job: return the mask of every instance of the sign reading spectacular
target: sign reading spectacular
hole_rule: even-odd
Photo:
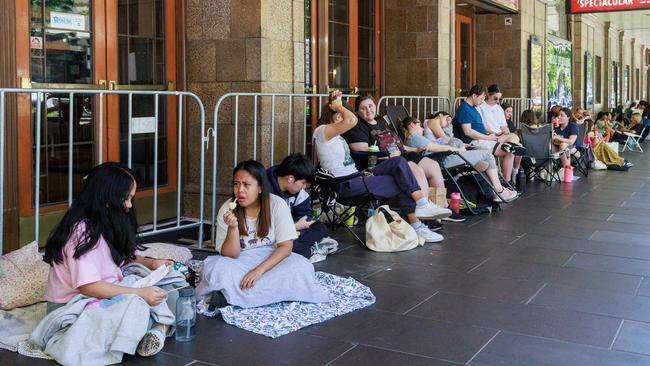
[[[616,11],[637,10],[650,9],[650,0],[570,0],[568,3],[568,13],[584,13],[601,12]]]

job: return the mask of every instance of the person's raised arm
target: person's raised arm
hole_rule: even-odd
[[[239,224],[236,215],[230,210],[226,210],[223,216],[223,222],[227,228],[225,229],[227,230],[226,235],[220,250],[220,255],[233,258],[239,258],[241,248],[240,245]],[[218,230],[223,230],[222,225],[218,225]]]
[[[431,119],[426,122],[425,122],[436,138],[444,138],[447,142],[450,140],[450,136],[447,135],[444,131],[439,120],[437,122],[435,119]]]
[[[332,92],[329,108],[335,112],[341,114],[342,121],[338,123],[330,123],[326,125],[324,132],[325,138],[328,140],[341,135],[350,130],[357,124],[357,117],[353,112],[344,107],[340,98],[342,94],[338,89]],[[335,116],[334,118],[339,118]]]

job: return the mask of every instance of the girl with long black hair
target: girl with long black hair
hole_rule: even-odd
[[[47,240],[44,260],[51,265],[44,299],[48,300],[48,313],[64,305],[78,294],[99,299],[109,299],[122,294],[134,294],[139,296],[151,306],[156,306],[166,299],[167,292],[156,286],[133,288],[117,285],[123,278],[120,267],[130,262],[138,262],[153,270],[164,264],[170,265],[172,261],[147,258],[136,255],[136,251],[146,249],[136,244],[137,224],[133,203],[137,186],[133,172],[129,169],[117,163],[107,162],[95,167],[86,178],[82,191]],[[162,350],[168,325],[154,324],[143,338],[137,350],[141,356],[150,356]]]

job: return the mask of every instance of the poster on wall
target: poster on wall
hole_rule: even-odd
[[[629,76],[630,68],[627,64],[624,69],[623,82],[623,104],[626,104],[630,99],[629,80]]]
[[[584,107],[586,110],[593,111],[594,101],[593,78],[593,58],[589,51],[585,52],[584,61],[585,68],[584,73],[585,77],[584,84]]]
[[[560,38],[549,35],[547,39],[547,112],[553,105],[560,105],[564,107],[572,108],[572,70],[571,66],[572,60],[572,53],[571,42]]]
[[[543,45],[539,37],[533,35],[530,40],[529,55],[529,63],[530,67],[529,78],[529,96],[533,101],[533,109],[538,120],[543,119],[543,84]]]
[[[567,13],[583,13],[606,12],[613,11],[636,10],[650,9],[650,0],[569,0],[567,3]]]

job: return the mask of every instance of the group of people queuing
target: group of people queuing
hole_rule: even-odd
[[[440,165],[451,167],[468,162],[487,177],[497,193],[493,199],[498,202],[515,200],[519,195],[511,183],[522,166],[522,157],[527,155],[513,122],[512,106],[501,102],[502,93],[498,85],[474,85],[458,106],[454,118],[442,111],[428,116],[423,122],[413,117],[403,118],[397,128],[378,116],[376,103],[372,96],[356,97],[354,107],[342,100],[340,91],[333,92],[313,134],[315,154],[321,167],[335,177],[355,176],[337,187],[338,198],[355,197],[368,192],[380,200],[396,199],[407,221],[425,242],[441,242],[444,236],[436,232],[442,221],[463,222],[465,218],[449,209],[447,203],[437,204],[430,199],[429,189],[445,187]],[[314,215],[307,187],[316,172],[312,159],[301,153],[288,155],[279,165],[267,168],[255,160],[242,161],[233,170],[231,193],[217,214],[215,248],[220,253],[205,260],[197,295],[210,298],[210,305],[218,308],[229,304],[244,307],[260,306],[286,300],[327,301],[327,294],[309,288],[314,276],[313,263],[321,261],[338,249],[338,243],[329,237],[326,227]],[[78,295],[100,299],[110,299],[119,296],[137,296],[153,308],[166,304],[173,309],[175,298],[169,290],[156,285],[134,288],[121,284],[124,278],[121,268],[130,263],[138,263],[151,270],[173,263],[168,260],[140,256],[133,200],[137,185],[134,172],[119,163],[104,163],[94,168],[85,180],[83,189],[47,241],[45,259],[51,266],[45,297],[48,302],[48,312],[56,311]],[[605,143],[621,140],[626,132],[642,133],[643,119],[650,111],[646,102],[642,101],[621,115],[601,111],[595,119],[578,107],[574,111],[557,106],[551,109],[551,118],[555,125],[552,141],[554,151],[569,151],[582,143],[590,144],[599,160],[616,164],[628,164]],[[166,337],[173,333],[173,324],[151,314],[145,335],[133,346],[141,356],[151,356],[162,349]],[[360,167],[354,153],[376,153],[378,161],[367,168],[369,175],[358,175]],[[518,121],[534,129],[539,126],[534,111],[525,110]],[[587,124],[588,130],[584,142],[577,139],[579,124]],[[439,152],[454,152],[438,159]]]

